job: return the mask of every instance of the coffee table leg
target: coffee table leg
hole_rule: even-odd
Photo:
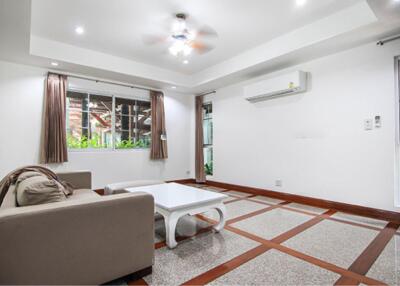
[[[175,231],[176,227],[179,217],[180,216],[175,213],[172,213],[165,217],[166,241],[166,243],[169,248],[174,248],[178,245],[177,244],[175,237]]]
[[[226,209],[225,205],[222,203],[216,207],[217,212],[218,211],[220,218],[219,223],[213,227],[215,231],[219,232],[220,231],[224,228],[225,225]]]

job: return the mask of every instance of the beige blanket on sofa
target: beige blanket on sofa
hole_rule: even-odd
[[[32,166],[26,166],[15,170],[6,175],[0,182],[0,205],[1,205],[8,190],[11,185],[15,184],[18,178],[22,173],[27,172],[32,172],[30,171],[38,172],[43,174],[50,179],[53,179],[60,183],[65,189],[71,193],[73,192],[73,188],[68,183],[61,181],[55,173],[49,169],[44,167],[35,165],[30,165]]]

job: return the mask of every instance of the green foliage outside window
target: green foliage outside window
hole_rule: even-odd
[[[205,167],[205,174],[208,175],[213,175],[213,162],[208,162],[210,163],[206,163],[204,167]]]
[[[115,149],[123,149],[142,148],[148,148],[150,144],[149,142],[142,139],[139,140],[135,142],[131,140],[124,140],[116,143]]]
[[[92,136],[90,139],[86,136],[82,136],[79,138],[73,137],[72,135],[68,134],[67,138],[67,142],[68,148],[75,149],[99,148],[105,148],[109,147],[105,144],[101,144],[100,136],[97,134],[92,134]]]
[[[101,144],[100,136],[97,134],[92,134],[92,137],[90,139],[86,136],[82,136],[79,138],[75,137],[68,133],[67,138],[67,142],[68,148],[73,149],[81,149],[94,148],[92,149],[108,148],[107,144]],[[135,142],[131,140],[124,140],[116,143],[115,148],[118,149],[125,149],[144,148],[148,148],[150,145],[150,141],[141,139]]]

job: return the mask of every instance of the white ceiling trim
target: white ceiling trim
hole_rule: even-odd
[[[359,28],[379,21],[365,0],[337,13],[291,32],[266,43],[224,62],[208,68],[194,75],[194,86],[203,85],[207,83],[246,69],[259,64],[264,63],[294,52],[303,48],[310,47],[321,42],[331,39]]]
[[[114,72],[131,76],[149,79],[169,84],[187,87],[191,86],[191,80],[190,76],[146,64],[141,63],[104,53],[71,45],[56,41],[50,40],[33,35],[31,35],[30,42],[30,54],[32,55],[72,64],[82,65],[90,67]]]

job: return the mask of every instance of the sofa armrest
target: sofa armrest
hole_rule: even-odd
[[[91,189],[92,187],[92,176],[90,171],[74,171],[72,172],[58,172],[57,174],[60,179],[67,182],[72,185],[75,189]]]
[[[112,196],[107,196],[40,205],[0,210],[0,243],[2,250],[0,257],[0,284],[101,284],[151,266],[153,262],[154,248],[154,200],[151,195],[144,193],[129,193]]]

